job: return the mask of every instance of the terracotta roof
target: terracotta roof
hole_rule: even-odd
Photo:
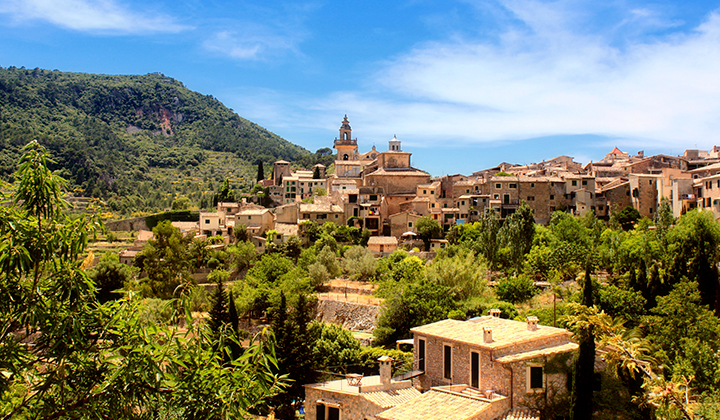
[[[305,213],[341,213],[343,212],[341,207],[337,205],[327,204],[315,204],[301,203],[299,207],[299,211]]]
[[[623,154],[623,152],[621,151],[616,147],[608,154]]]
[[[533,331],[528,329],[526,322],[505,319],[489,316],[485,316],[466,321],[453,320],[451,319],[440,321],[411,329],[413,333],[433,336],[491,350],[512,346],[520,343],[554,337],[561,336],[570,337],[570,332],[564,329],[541,325],[537,325],[537,329]],[[492,342],[486,344],[483,339],[483,327],[492,328]]]
[[[382,412],[375,416],[377,419],[388,420],[415,420],[419,419],[428,420],[456,420],[475,419],[481,412],[490,407],[490,403],[463,394],[446,392],[437,388],[433,388],[427,392],[410,401],[398,405]]]
[[[270,212],[270,210],[265,208],[266,209],[249,209],[241,210],[237,215],[243,216],[260,215]]]
[[[392,168],[380,168],[370,173],[366,174],[366,176],[403,176],[429,176],[429,174],[423,171],[413,168],[405,168],[397,169],[393,170]]]
[[[564,353],[576,350],[579,346],[575,343],[570,342],[562,345],[547,348],[509,355],[498,358],[494,361],[501,363],[511,363],[523,360],[527,360],[545,356],[551,356],[557,354]]]
[[[372,244],[393,245],[397,245],[398,241],[395,237],[379,236],[371,236],[368,241],[368,245]]]
[[[420,396],[421,394],[415,387],[409,387],[409,388],[393,390],[362,393],[362,396],[369,401],[385,409],[393,407],[412,400]]]
[[[540,420],[540,416],[538,413],[525,410],[515,409],[503,416],[502,420]]]

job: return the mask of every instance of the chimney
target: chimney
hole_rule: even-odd
[[[537,324],[539,319],[535,316],[530,316],[528,317],[527,318],[527,329],[530,331],[536,331],[538,327]]]
[[[500,318],[501,310],[497,308],[493,308],[489,310],[489,314],[493,317],[498,318]]]
[[[493,342],[492,335],[492,328],[488,327],[483,327],[483,342],[485,343],[489,343]]]
[[[389,387],[391,381],[392,363],[393,359],[388,356],[384,355],[378,358],[380,365],[380,376],[381,382],[384,387]]]

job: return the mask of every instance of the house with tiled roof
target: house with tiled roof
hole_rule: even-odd
[[[448,319],[412,329],[414,345],[414,369],[419,375],[414,379],[421,390],[453,385],[466,385],[473,389],[508,397],[509,409],[528,407],[539,397],[552,397],[557,393],[567,392],[566,381],[568,371],[557,367],[570,365],[571,356],[578,346],[570,340],[571,333],[564,329],[538,325],[536,317],[530,317],[524,322],[499,318],[500,310],[491,310],[491,315],[475,318],[465,321]],[[553,369],[545,369],[552,365]],[[490,419],[495,417],[480,417]]]
[[[421,395],[419,391],[413,387],[411,380],[396,381],[391,378],[392,364],[392,359],[383,355],[379,360],[380,364],[380,374],[374,376],[348,375],[347,378],[320,383],[304,385],[305,391],[305,418],[315,420],[358,420],[373,419],[377,414],[395,406],[415,399]]]

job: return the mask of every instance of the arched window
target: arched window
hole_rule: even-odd
[[[344,154],[343,156],[343,160],[345,160],[345,161],[349,160],[349,158],[348,154]]]

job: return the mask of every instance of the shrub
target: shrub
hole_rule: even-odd
[[[496,294],[500,300],[506,301],[515,304],[525,302],[534,296],[539,293],[539,291],[531,279],[524,275],[520,275],[518,276],[504,279],[499,282],[495,289]]]

